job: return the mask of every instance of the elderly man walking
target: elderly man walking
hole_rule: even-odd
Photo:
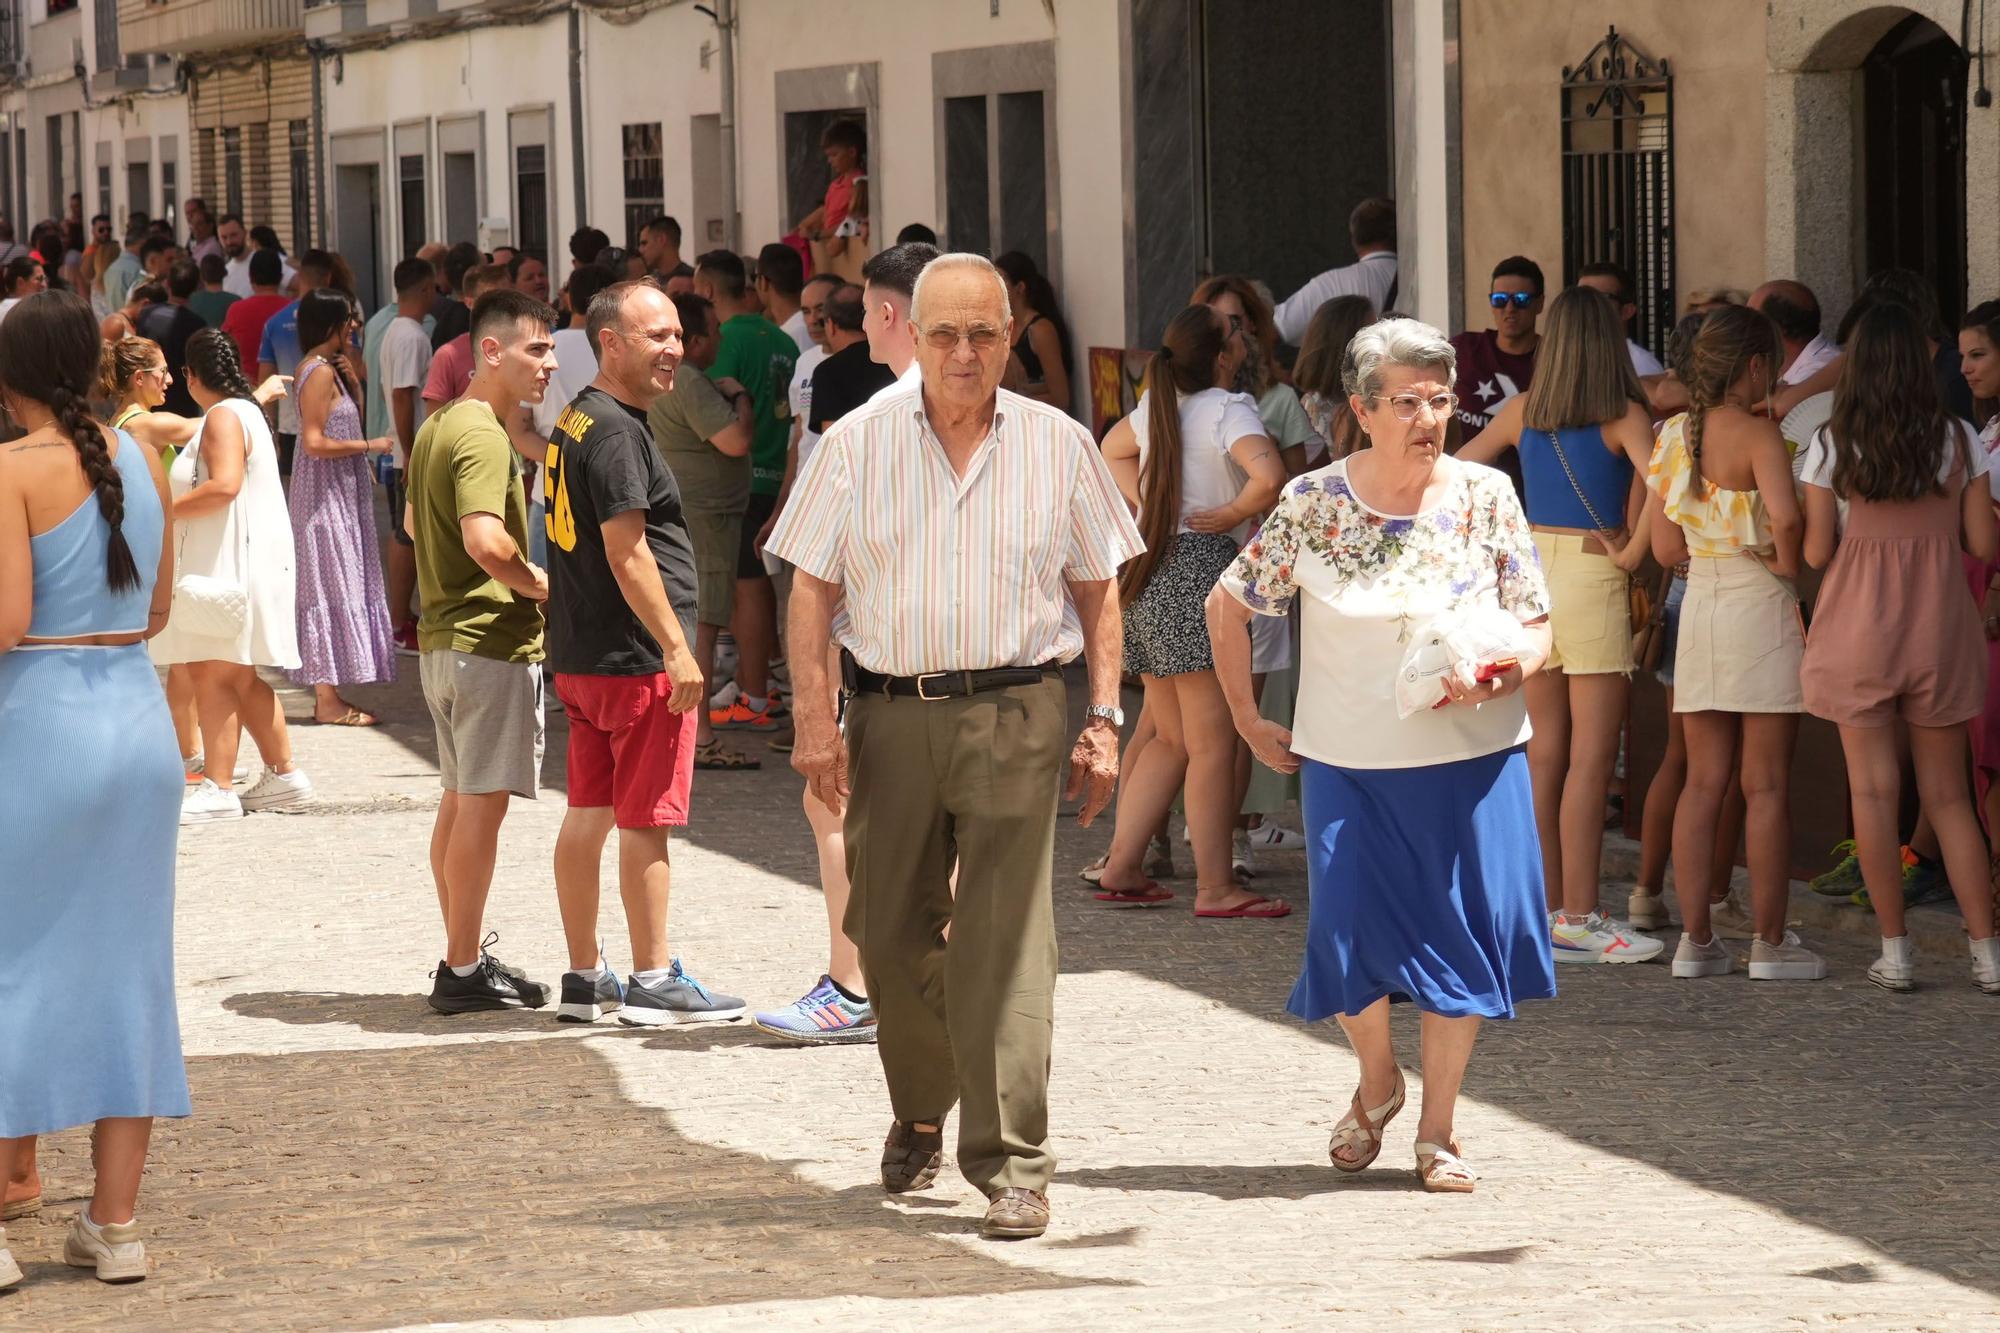
[[[958,1161],[965,1178],[990,1200],[981,1229],[990,1237],[1037,1236],[1049,1225],[1047,1099],[1056,962],[1050,866],[1068,723],[1062,666],[1082,653],[1089,671],[1088,722],[1068,753],[1068,796],[1084,795],[1080,820],[1087,825],[1111,798],[1117,775],[1120,622],[1113,580],[1120,565],[1142,549],[1140,537],[1088,433],[1055,408],[997,389],[1009,356],[1006,284],[985,258],[957,253],[933,261],[917,281],[910,317],[922,379],[845,416],[823,437],[769,546],[798,570],[789,619],[798,714],[793,765],[834,812],[844,809],[853,892],[845,925],[860,949],[894,1115],[882,1161],[882,1184],[893,1194],[929,1186],[941,1165],[943,1119],[961,1102]],[[830,637],[841,645],[846,741],[838,734],[823,673]],[[954,859],[961,869],[955,903],[949,883]]]

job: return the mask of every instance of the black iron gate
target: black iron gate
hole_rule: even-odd
[[[1671,110],[1672,78],[1667,61],[1651,57],[1611,27],[1581,63],[1564,67],[1561,95],[1562,141],[1562,213],[1565,284],[1573,283],[1583,265],[1616,261],[1634,276],[1635,289],[1630,295],[1637,306],[1635,339],[1660,355],[1675,322],[1675,249],[1673,219],[1673,134]]]

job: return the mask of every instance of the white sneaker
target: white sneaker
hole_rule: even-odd
[[[234,784],[240,784],[248,781],[253,771],[252,761],[246,756],[239,754],[232,776]]]
[[[1733,958],[1717,936],[1712,933],[1711,941],[1705,945],[1696,943],[1683,931],[1671,967],[1671,974],[1676,978],[1694,978],[1726,975],[1733,970]]]
[[[94,1268],[99,1280],[109,1283],[125,1283],[143,1280],[148,1275],[145,1251],[135,1223],[94,1226],[85,1221],[87,1210],[78,1214],[65,1240],[63,1261],[73,1267]]]
[[[1232,838],[1232,870],[1237,879],[1244,880],[1255,878],[1257,872],[1252,852],[1249,831],[1237,827]]]
[[[212,780],[204,777],[199,783],[188,787],[184,794],[180,822],[184,826],[240,818],[245,814],[244,804],[233,791],[225,791]]]
[[[1265,822],[1255,829],[1247,831],[1247,843],[1253,849],[1263,849],[1289,851],[1303,851],[1308,846],[1304,833],[1269,822]]]
[[[1659,893],[1648,893],[1644,887],[1635,887],[1628,899],[1628,918],[1633,927],[1644,930],[1664,929],[1671,925],[1668,901],[1663,891]]]
[[[1778,945],[1773,946],[1760,938],[1753,942],[1748,972],[1751,980],[1819,980],[1828,975],[1824,959],[1804,947],[1796,934],[1787,929]]]
[[[1893,992],[1908,992],[1916,989],[1913,951],[1909,937],[1882,938],[1882,954],[1869,968],[1866,976],[1870,982]]]
[[[20,1282],[23,1275],[5,1243],[5,1228],[0,1226],[0,1289],[8,1288]]]
[[[1635,933],[1622,923],[1594,912],[1578,918],[1556,912],[1549,917],[1554,960],[1559,963],[1642,963],[1657,957],[1664,949],[1664,942],[1652,936]]]
[[[2000,936],[1969,942],[1972,956],[1972,983],[1986,994],[2000,995]]]
[[[1741,941],[1753,940],[1757,937],[1753,918],[1738,890],[1732,889],[1726,897],[1710,905],[1710,924],[1713,938]]]
[[[302,769],[295,768],[288,773],[280,774],[266,768],[258,783],[242,795],[242,806],[248,812],[292,807],[307,801],[313,794],[312,783]]]

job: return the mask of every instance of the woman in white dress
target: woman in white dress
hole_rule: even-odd
[[[281,704],[256,668],[295,669],[299,666],[295,614],[294,541],[274,441],[241,367],[235,343],[219,330],[203,330],[189,339],[186,356],[189,391],[203,411],[202,429],[176,460],[169,476],[174,502],[177,583],[168,627],[151,643],[156,665],[188,664],[194,681],[208,777],[188,791],[182,814],[183,825],[237,817],[248,811],[294,805],[311,797],[311,782],[292,761],[290,739]],[[217,784],[216,775],[231,774],[244,727],[248,728],[264,761],[264,775],[242,796]]]

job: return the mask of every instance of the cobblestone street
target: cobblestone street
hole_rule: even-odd
[[[1410,1173],[1415,1106],[1395,1124],[1377,1167],[1352,1181],[1328,1169],[1325,1140],[1352,1091],[1356,1068],[1334,1024],[1305,1027],[1284,1014],[1306,920],[1196,922],[1187,878],[1173,907],[1153,913],[1100,911],[1074,876],[1108,836],[1063,822],[1055,872],[1063,952],[1053,1090],[1055,1224],[1045,1239],[1002,1246],[977,1238],[981,1202],[948,1165],[933,1192],[890,1200],[875,1177],[888,1110],[873,1049],[790,1049],[739,1025],[707,1030],[557,1026],[552,1013],[439,1018],[422,1001],[441,941],[425,855],[437,793],[430,729],[407,658],[402,684],[353,694],[386,720],[381,730],[294,729],[320,800],[305,811],[186,831],[180,847],[178,973],[195,1117],[159,1125],[142,1210],[155,1276],[137,1287],[109,1288],[59,1262],[62,1232],[88,1192],[88,1138],[77,1130],[49,1139],[42,1159],[49,1207],[7,1231],[28,1281],[0,1301],[0,1328],[834,1327],[1954,1328],[2000,1326],[2000,1223],[1990,1200],[2000,1144],[2000,1004],[1968,986],[1962,953],[1925,959],[1919,993],[1893,997],[1866,984],[1862,943],[1820,934],[1834,975],[1820,984],[1673,983],[1664,966],[1565,969],[1560,998],[1486,1030],[1468,1077],[1459,1133],[1484,1180],[1473,1197],[1426,1196]],[[696,975],[765,1009],[791,1001],[824,968],[824,917],[796,776],[752,737],[762,773],[698,775],[694,827],[677,849],[672,938]],[[514,803],[489,916],[504,958],[552,984],[565,966],[548,862],[562,810],[562,723],[553,717],[543,801]],[[1265,853],[1266,881],[1304,908],[1303,859]],[[607,868],[607,957],[622,970],[629,955]],[[1402,1013],[1397,1034],[1416,1095],[1415,1018]]]

